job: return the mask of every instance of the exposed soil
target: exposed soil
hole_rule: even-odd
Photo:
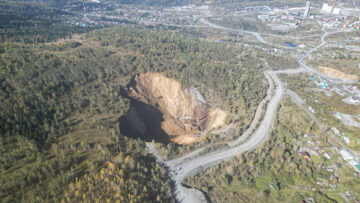
[[[331,77],[337,78],[345,80],[357,80],[358,78],[358,76],[344,73],[340,71],[333,69],[325,67],[320,66],[316,68],[322,73]]]
[[[192,88],[182,89],[180,83],[173,79],[167,78],[163,75],[158,73],[140,73],[133,77],[131,81],[127,86],[124,91],[131,101],[131,107],[123,121],[122,130],[133,135],[133,137],[140,137],[147,141],[153,140],[166,143],[170,141],[180,144],[189,144],[200,140],[202,133],[220,126],[224,125],[226,114],[225,112],[208,104],[202,96],[197,90]]]

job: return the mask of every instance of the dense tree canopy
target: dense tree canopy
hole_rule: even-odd
[[[5,41],[0,45],[0,140],[1,146],[0,196],[3,201],[34,200],[54,201],[111,200],[142,202],[148,200],[170,202],[170,184],[166,170],[158,165],[152,157],[144,152],[144,143],[124,136],[119,127],[120,118],[125,115],[129,107],[129,101],[120,94],[122,87],[127,84],[135,73],[148,71],[161,72],[182,82],[184,87],[196,86],[216,105],[221,106],[245,126],[249,123],[259,101],[264,97],[267,83],[262,74],[263,69],[256,60],[256,53],[248,52],[238,48],[222,46],[186,39],[170,32],[151,32],[132,28],[120,27],[95,31],[82,36],[76,35],[67,40],[51,43],[28,44]],[[36,37],[29,37],[30,42]],[[127,191],[132,190],[130,197]]]

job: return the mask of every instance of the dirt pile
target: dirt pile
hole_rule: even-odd
[[[204,131],[216,128],[224,124],[226,116],[225,112],[217,108],[214,108],[207,104],[202,95],[195,88],[182,89],[180,83],[161,74],[157,73],[140,73],[133,77],[131,81],[126,88],[127,95],[133,100],[133,104],[128,113],[128,120],[133,129],[142,135],[142,137],[155,137],[165,133],[169,139],[179,144],[188,144],[199,140],[201,138],[196,135]]]
[[[316,68],[318,69],[317,70],[326,75],[332,77],[345,80],[357,80],[358,78],[358,76],[344,73],[340,71],[333,69],[325,67],[320,66]]]

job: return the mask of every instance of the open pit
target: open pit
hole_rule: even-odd
[[[139,137],[149,142],[153,139],[158,142],[167,143],[172,141],[178,144],[189,144],[200,140],[203,133],[224,125],[226,113],[218,108],[215,108],[208,104],[198,90],[194,88],[190,88],[182,89],[180,83],[159,73],[140,73],[134,76],[126,87],[124,92],[131,102],[129,110],[121,123],[121,130],[132,137]]]

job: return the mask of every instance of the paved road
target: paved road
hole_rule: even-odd
[[[351,153],[355,160],[360,161],[360,160],[359,156],[350,149],[349,150],[348,146],[338,139],[338,137],[334,135],[331,131],[327,131],[329,128],[330,127],[324,124],[311,112],[306,108],[305,103],[296,93],[288,89],[286,89],[286,92],[290,97],[297,105],[299,107],[316,123],[319,125],[323,132],[327,132],[332,138],[337,143],[344,149],[345,149],[350,153]]]
[[[270,45],[271,46],[280,48],[285,49],[295,49],[293,48],[274,44],[265,40],[261,35],[272,36],[272,37],[283,38],[287,38],[287,36],[283,36],[271,34],[262,33],[250,31],[245,30],[235,29],[223,27],[219,25],[214,24],[203,18],[199,20],[204,24],[208,25],[208,26],[213,28],[225,30],[238,32],[242,33],[249,34],[253,35],[258,41],[264,44]]]
[[[325,130],[329,127],[327,126],[322,124],[320,120],[315,117],[313,113],[309,111],[307,107],[305,105],[305,101],[298,95],[294,92],[288,89],[286,89],[286,92],[299,107],[314,121],[315,121],[315,123],[319,125],[322,130]]]
[[[291,90],[290,89],[286,89],[285,91],[287,95],[289,95],[292,100],[307,114],[311,117],[313,121],[314,121],[323,129],[327,128],[327,126],[323,125],[320,121],[320,120],[315,117],[308,109],[305,105],[305,101],[297,94]],[[286,74],[290,75],[297,74],[305,72],[307,72],[309,71],[301,67],[297,69],[293,69],[281,70],[275,71],[277,75],[278,74]]]
[[[298,62],[300,65],[301,66],[306,69],[310,72],[316,75],[329,84],[336,88],[340,90],[349,96],[353,97],[359,100],[360,100],[360,97],[357,96],[353,94],[345,88],[342,87],[334,82],[333,79],[328,76],[325,75],[317,71],[306,64],[300,61]]]
[[[171,167],[176,170],[176,174],[173,174],[176,185],[176,191],[177,199],[183,202],[189,203],[205,201],[205,199],[200,191],[194,189],[190,189],[186,188],[181,185],[182,180],[191,175],[195,174],[201,170],[208,167],[212,166],[223,161],[227,161],[231,159],[238,154],[241,153],[252,150],[259,146],[262,142],[266,140],[267,136],[271,130],[273,120],[275,116],[279,102],[280,102],[283,96],[284,90],[282,85],[280,81],[274,72],[268,72],[269,76],[274,80],[276,87],[275,92],[268,104],[266,112],[262,122],[259,127],[252,136],[240,145],[235,147],[224,150],[214,152],[203,155]],[[165,164],[169,164],[165,162]]]
[[[360,97],[357,96],[353,94],[346,89],[337,84],[332,80],[335,78],[332,78],[324,74],[323,74],[309,66],[306,63],[302,62],[304,58],[305,58],[311,54],[312,52],[316,51],[327,43],[328,42],[324,39],[329,35],[330,35],[343,32],[349,32],[354,31],[351,29],[347,30],[343,30],[331,32],[326,32],[323,27],[323,31],[325,32],[321,37],[321,43],[316,47],[307,52],[306,52],[300,57],[299,57],[297,61],[301,68],[305,69],[310,72],[318,76],[329,84],[342,91],[349,96],[353,97],[359,100],[360,100]],[[338,80],[341,82],[347,83],[347,81]]]
[[[172,177],[175,182],[176,188],[175,195],[176,193],[176,199],[181,202],[190,203],[206,202],[205,196],[198,190],[184,187],[181,183],[185,178],[198,172],[206,168],[214,165],[223,161],[228,161],[238,154],[255,149],[257,147],[266,140],[267,136],[270,132],[272,127],[272,123],[276,113],[278,105],[282,98],[284,93],[284,89],[282,84],[275,72],[271,71],[265,72],[265,73],[270,85],[268,92],[269,93],[266,100],[269,100],[264,117],[260,125],[252,135],[251,137],[243,136],[240,137],[245,137],[249,139],[240,139],[234,141],[228,144],[235,147],[210,153],[191,159],[190,158],[202,151],[202,148],[195,151],[183,157],[165,162],[157,152],[152,144],[148,142],[147,147],[148,151],[157,157],[157,161],[169,167],[170,171],[174,171],[177,173],[172,173],[173,177]],[[252,123],[258,123],[255,118]],[[240,143],[239,140],[243,141],[240,145],[236,145]],[[247,131],[251,132],[255,129]]]
[[[285,74],[292,75],[301,73],[305,73],[309,71],[301,67],[296,69],[290,69],[280,70],[274,71],[278,74]]]
[[[251,134],[255,127],[252,127],[243,134],[239,139],[229,143],[230,148],[210,153],[198,157],[192,158],[196,155],[201,152],[203,148],[197,150],[175,160],[164,162],[151,145],[147,146],[149,151],[154,154],[159,162],[168,166],[171,171],[175,171],[172,175],[176,186],[175,191],[176,199],[180,202],[191,203],[206,202],[205,196],[198,190],[184,187],[181,183],[185,178],[198,172],[206,168],[221,162],[230,160],[235,156],[240,153],[246,152],[254,149],[261,145],[266,139],[271,130],[273,121],[276,114],[278,105],[282,98],[285,92],[284,86],[277,76],[278,73],[287,74],[296,74],[307,71],[314,72],[314,70],[303,63],[301,61],[312,52],[315,51],[326,44],[325,37],[336,32],[330,33],[325,32],[321,37],[321,44],[302,56],[298,61],[300,65],[300,69],[294,69],[274,71],[269,71],[265,74],[268,80],[273,80],[276,87],[273,94],[269,94],[272,98],[265,98],[269,100],[264,117],[260,125],[253,134]],[[295,93],[286,89],[286,93],[316,122],[322,126],[321,122],[310,112],[306,108],[304,105],[304,101]],[[260,43],[270,44],[263,39],[259,33],[240,30],[231,29],[212,24],[204,19],[202,19],[202,22],[212,27],[232,31],[238,31],[254,35]],[[258,116],[255,116],[253,123],[257,123]]]
[[[172,168],[184,162],[185,161],[190,159],[196,156],[207,147],[202,147],[200,148],[195,150],[189,153],[184,156],[174,159],[167,161],[167,165],[171,166]]]
[[[231,142],[227,144],[231,147],[233,147],[245,141],[253,132],[260,121],[261,118],[263,113],[263,108],[272,97],[274,92],[274,85],[273,81],[270,76],[266,71],[265,73],[264,73],[268,81],[269,85],[266,96],[259,104],[256,110],[256,112],[252,122],[250,125],[250,126],[240,137],[232,142]]]
[[[255,36],[258,41],[265,44],[268,44],[268,42],[262,38],[260,34],[256,32],[254,32],[243,30],[228,28],[220,26],[210,22],[207,20],[203,18],[199,20],[201,21],[199,22],[201,22],[209,26],[210,27],[218,29],[226,30],[231,31],[235,31],[244,33],[253,35],[254,36]]]

